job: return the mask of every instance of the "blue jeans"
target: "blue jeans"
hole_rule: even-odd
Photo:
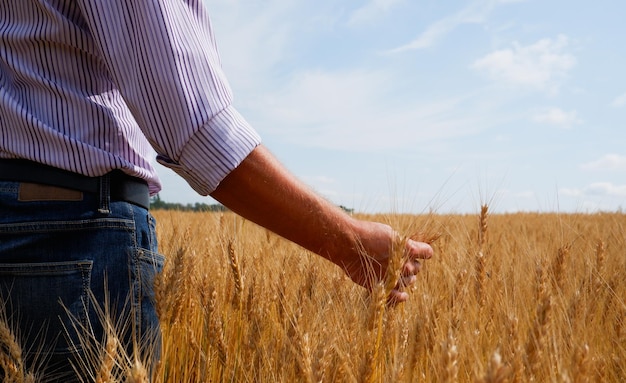
[[[154,218],[145,209],[124,201],[111,201],[107,190],[97,194],[75,192],[66,197],[43,193],[38,200],[36,192],[24,193],[25,187],[34,185],[16,182],[0,181],[0,294],[8,323],[20,340],[27,367],[63,382],[79,381],[73,372],[72,364],[80,370],[81,359],[85,360],[85,329],[92,339],[103,342],[102,311],[110,313],[118,328],[115,333],[132,358],[134,344],[141,344],[144,355],[140,355],[149,366],[159,358],[161,338],[155,304],[153,282],[162,269],[164,260],[157,250]],[[97,358],[102,349],[101,345],[95,352]]]

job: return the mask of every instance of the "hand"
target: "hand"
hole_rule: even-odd
[[[401,270],[400,278],[389,295],[388,300],[390,304],[394,304],[406,301],[410,295],[404,290],[414,284],[417,280],[417,273],[421,270],[422,264],[419,260],[424,259],[430,259],[433,254],[433,248],[428,244],[423,242],[419,242],[408,238],[405,243],[404,258],[403,256],[404,263]]]
[[[342,265],[345,272],[354,282],[371,290],[375,284],[381,281],[386,277],[387,271],[390,267],[396,268],[400,272],[399,279],[394,281],[394,287],[390,292],[388,298],[389,303],[394,304],[406,301],[409,296],[406,289],[418,280],[416,276],[422,267],[419,260],[432,258],[433,250],[429,244],[409,239],[405,241],[402,253],[393,255],[393,244],[400,242],[400,235],[389,226],[379,223],[364,221],[360,221],[357,226],[356,236],[357,250],[351,261]],[[401,259],[392,259],[399,256]]]

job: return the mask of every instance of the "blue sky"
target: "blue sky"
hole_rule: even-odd
[[[297,176],[329,200],[362,212],[405,212],[476,213],[484,202],[495,212],[537,211],[579,212],[614,211],[626,207],[626,57],[621,38],[626,35],[626,1],[497,0],[453,1],[417,0],[317,1],[273,0],[207,0],[225,69],[235,94],[235,105],[260,133],[269,149]],[[165,187],[160,198],[170,202],[216,202],[197,195],[170,170],[158,167]]]

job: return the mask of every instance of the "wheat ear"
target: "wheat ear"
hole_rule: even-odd
[[[547,334],[549,321],[549,315],[552,305],[551,298],[547,290],[546,285],[545,277],[539,268],[538,270],[539,274],[538,281],[538,299],[539,303],[537,307],[534,321],[532,326],[529,331],[525,349],[525,365],[532,381],[536,376],[541,362],[545,340]]]
[[[557,252],[557,256],[553,262],[551,271],[554,279],[556,289],[563,289],[563,279],[565,271],[565,263],[567,258],[569,258],[570,245],[566,245],[559,248]]]
[[[574,379],[573,378],[574,383],[586,383],[591,381],[590,370],[589,345],[585,344],[575,349],[573,357],[573,364],[572,368]]]
[[[115,367],[119,342],[110,323],[105,321],[106,331],[106,341],[101,360],[100,367],[96,376],[95,383],[109,383],[114,382],[113,377],[113,370]]]
[[[26,373],[24,363],[22,356],[22,350],[13,332],[9,327],[5,320],[0,320],[0,370],[4,371],[4,382],[15,382],[20,383],[34,381],[34,376],[30,373]]]
[[[485,302],[484,286],[486,277],[485,262],[485,256],[484,254],[487,235],[488,224],[487,226],[488,209],[488,205],[482,205],[479,218],[478,239],[478,251],[475,262],[475,276],[476,280],[475,287],[477,301],[480,306],[484,306]]]
[[[371,298],[372,298],[371,316],[369,325],[370,331],[374,336],[374,341],[371,349],[367,351],[366,355],[362,381],[367,382],[379,382],[379,370],[378,365],[379,351],[381,347],[384,323],[384,318],[387,296],[387,290],[383,283],[377,283],[373,289]]]
[[[243,288],[244,288],[242,275],[237,254],[236,254],[233,241],[231,240],[228,244],[228,253],[230,262],[230,266],[233,276],[235,284],[235,292],[233,298],[233,302],[240,311],[241,311],[243,303]]]
[[[135,360],[127,371],[127,378],[126,383],[148,383],[150,382],[147,371],[143,363],[139,359],[135,358]]]
[[[487,370],[484,376],[476,381],[478,383],[504,383],[508,382],[511,374],[511,370],[510,366],[504,365],[500,354],[497,349],[493,354],[489,362]]]
[[[442,343],[442,359],[441,364],[443,367],[443,376],[441,380],[443,382],[450,383],[457,382],[458,374],[458,351],[455,337],[452,331],[449,331],[447,340]]]

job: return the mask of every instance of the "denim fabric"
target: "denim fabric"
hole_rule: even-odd
[[[17,331],[27,363],[36,370],[42,370],[64,382],[80,381],[61,374],[74,371],[70,365],[85,357],[84,347],[78,336],[85,328],[98,342],[103,340],[102,311],[110,312],[123,327],[116,332],[131,354],[133,343],[147,344],[155,347],[152,362],[160,355],[160,334],[154,299],[153,283],[156,275],[162,270],[164,259],[158,254],[154,219],[147,210],[126,202],[110,201],[106,191],[99,195],[84,194],[82,201],[20,201],[18,197],[20,183],[0,181],[0,298],[4,304],[7,322]]]

